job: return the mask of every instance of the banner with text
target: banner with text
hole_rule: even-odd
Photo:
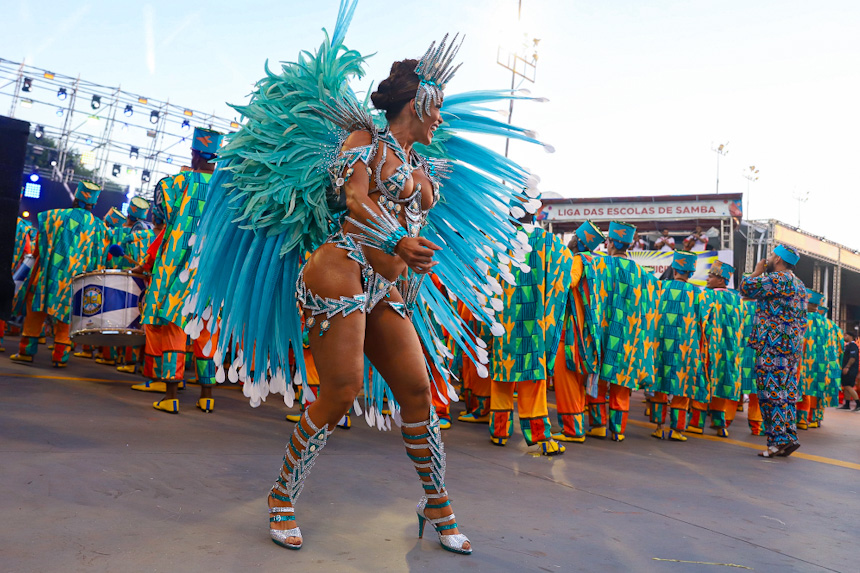
[[[623,202],[563,203],[545,204],[538,213],[538,219],[554,222],[579,221],[589,220],[596,221],[608,221],[667,220],[700,219],[734,217],[742,217],[741,200],[727,200],[687,200],[652,202]]]

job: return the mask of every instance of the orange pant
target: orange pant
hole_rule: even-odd
[[[764,435],[762,426],[763,420],[757,393],[749,393],[748,416],[748,423],[752,434],[759,436]]]
[[[36,354],[38,346],[38,340],[42,335],[43,327],[48,316],[46,312],[29,310],[32,297],[27,300],[27,312],[24,319],[23,330],[19,345],[19,354],[23,355],[32,356]],[[65,364],[68,360],[72,344],[69,335],[70,324],[54,321],[54,349],[52,355],[52,361]]]
[[[476,366],[469,357],[464,355],[463,360],[463,372],[462,374],[467,413],[473,413],[475,417],[481,417],[489,415],[491,406],[491,389],[492,381],[489,377],[485,378],[481,378],[478,373]]]
[[[585,435],[584,422],[584,413],[586,409],[586,375],[569,370],[566,363],[565,348],[564,341],[561,341],[557,355],[555,365],[555,391],[558,421],[564,434],[573,437],[581,437]]]
[[[738,401],[723,398],[713,397],[710,402],[708,408],[711,414],[712,418],[713,427],[718,428],[728,428],[734,420],[737,410]]]
[[[534,381],[506,382],[491,381],[491,399],[490,432],[494,438],[508,439],[512,434],[513,424],[514,391],[517,390],[517,406],[522,431],[527,443],[531,445],[538,442],[551,439],[551,435],[546,396],[546,380],[538,380]]]
[[[145,325],[146,338],[144,366],[143,375],[154,380],[176,382],[184,380],[186,347],[187,336],[182,328],[172,322],[161,325]],[[192,342],[193,354],[196,360],[196,371],[198,382],[202,384],[215,384],[215,368],[212,360],[217,344],[217,335],[212,337],[208,330],[204,327],[199,337]],[[212,342],[210,351],[205,353],[205,347],[211,338]]]
[[[666,407],[668,404],[670,411],[670,428],[682,433],[686,430],[688,418],[688,410],[692,399],[674,395],[670,403],[667,394],[660,392],[655,392],[653,396],[649,399],[651,412],[650,416],[651,422],[662,426],[666,420]]]
[[[598,394],[596,398],[588,396],[587,401],[589,408],[589,424],[592,428],[601,427],[607,427],[610,432],[616,435],[623,435],[626,430],[630,399],[632,391],[628,388],[600,380],[598,384]],[[606,397],[609,393],[609,419],[606,410],[607,402]]]

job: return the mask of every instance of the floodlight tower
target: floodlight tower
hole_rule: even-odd
[[[728,146],[729,142],[728,141],[724,144],[712,145],[712,149],[717,155],[717,163],[716,186],[716,193],[719,194],[719,173],[720,157],[727,155],[728,151]]]
[[[536,75],[536,65],[538,57],[537,49],[540,39],[532,37],[527,33],[522,33],[522,44],[512,51],[499,45],[497,52],[497,64],[510,71],[512,75],[511,84],[511,92],[515,91],[517,78],[534,83]],[[512,98],[509,103],[508,124],[511,124],[514,102]],[[518,0],[518,12],[517,21],[521,22],[522,8],[522,0]],[[508,157],[510,138],[506,138],[505,147],[505,157]]]

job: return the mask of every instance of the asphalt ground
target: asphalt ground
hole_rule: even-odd
[[[651,439],[640,394],[635,394],[626,441],[619,443],[590,439],[585,444],[569,444],[563,457],[543,458],[525,444],[517,428],[506,448],[492,446],[486,427],[457,423],[444,434],[448,458],[447,482],[462,532],[470,536],[475,553],[464,557],[443,551],[430,530],[418,541],[415,505],[422,492],[397,432],[380,432],[356,418],[351,430],[336,430],[312,471],[296,507],[306,546],[299,551],[286,550],[269,541],[266,494],[275,477],[292,424],[283,420],[288,410],[279,395],[253,410],[237,387],[215,388],[216,412],[207,415],[194,407],[198,389],[192,385],[180,395],[180,415],[170,415],[150,408],[157,395],[130,391],[130,384],[141,379],[74,357],[67,369],[52,369],[45,346],[30,366],[8,361],[18,339],[8,336],[0,363],[0,572],[56,571],[538,571],[663,572],[778,571],[783,572],[858,571],[857,525],[860,506],[860,414],[828,408],[821,428],[800,433],[802,447],[792,458],[768,460],[757,457],[765,439],[749,435],[745,414],[739,413],[727,440],[708,435],[679,443]]]

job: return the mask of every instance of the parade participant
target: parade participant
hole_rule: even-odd
[[[819,400],[823,397],[822,393],[825,389],[827,375],[829,367],[827,354],[830,341],[830,332],[824,318],[818,313],[819,306],[823,299],[823,294],[807,288],[808,299],[807,308],[807,322],[803,340],[803,349],[798,368],[798,390],[801,400],[796,403],[796,429],[807,430],[812,419],[811,411],[817,409]]]
[[[154,204],[148,205],[152,219],[151,228],[134,230],[125,240],[121,246],[125,255],[129,261],[134,263],[132,267],[139,270],[147,260],[147,254],[153,244],[164,229],[166,213],[163,200],[165,191],[172,183],[172,177],[164,177],[156,183],[154,193],[156,200]],[[132,374],[137,373],[139,365],[143,366],[143,359],[144,347],[128,347],[124,359],[124,364],[117,367],[117,371]],[[165,384],[148,380],[142,384],[131,385],[134,390],[165,392],[167,388]],[[148,215],[141,212],[140,220],[144,221]],[[184,382],[180,382],[179,389],[184,389]]]
[[[747,397],[747,420],[752,435],[760,436],[764,435],[761,411],[758,400],[755,369],[756,359],[756,350],[748,344],[753,328],[756,305],[754,300],[743,297],[742,302],[743,327],[741,338],[742,351],[741,364],[741,394]]]
[[[844,403],[839,409],[849,410],[851,400],[855,400],[855,411],[860,410],[860,397],[854,388],[858,373],[858,363],[860,363],[860,350],[853,334],[846,330],[844,333],[844,348],[842,356],[841,385],[844,397]]]
[[[271,538],[280,545],[297,550],[303,542],[293,509],[311,466],[327,442],[332,429],[365,387],[365,418],[381,428],[398,423],[410,458],[414,462],[425,494],[418,505],[419,538],[428,519],[446,550],[471,554],[471,544],[458,530],[444,481],[446,463],[438,420],[431,405],[428,358],[446,379],[448,352],[429,320],[436,319],[478,363],[487,362],[487,350],[472,344],[464,325],[426,273],[432,270],[452,296],[466,303],[475,317],[490,324],[496,337],[506,332],[493,316],[502,287],[491,275],[500,272],[509,284],[511,260],[524,270],[527,239],[497,207],[531,194],[524,206],[531,213],[540,207],[533,181],[522,167],[461,135],[477,132],[535,142],[524,130],[484,115],[484,107],[524,96],[484,90],[443,98],[443,89],[455,70],[456,43],[433,44],[421,60],[397,61],[372,95],[379,125],[349,86],[349,80],[362,73],[364,58],[341,44],[355,4],[344,0],[334,32],[316,52],[303,52],[297,64],[286,63],[259,82],[248,105],[240,107],[244,125],[226,146],[194,251],[200,258],[196,313],[219,309],[224,317],[219,352],[230,339],[256,358],[256,377],[245,376],[244,391],[255,407],[271,392],[285,392],[284,371],[290,348],[300,348],[300,325],[294,311],[296,288],[309,330],[309,343],[320,378],[320,396],[307,407],[288,444],[279,477],[269,496]],[[388,398],[392,416],[381,414],[383,396]],[[294,353],[300,375],[305,370],[301,352]],[[298,262],[305,251],[313,253],[302,270]],[[365,359],[372,365],[372,387],[365,373]]]
[[[11,315],[23,317],[26,312],[25,304],[26,290],[23,286],[33,269],[27,265],[32,265],[32,262],[25,263],[25,255],[32,255],[36,236],[36,229],[30,222],[18,216],[16,224],[16,234],[12,264],[12,271],[16,286],[16,290],[13,298]],[[0,352],[4,352],[3,340],[8,326],[5,320],[0,320]]]
[[[709,240],[708,235],[704,233],[702,227],[697,225],[694,232],[684,240],[683,245],[684,250],[689,251],[701,252],[706,250]]]
[[[487,424],[490,420],[491,402],[491,389],[492,381],[487,367],[471,359],[465,351],[459,351],[462,363],[462,377],[466,410],[457,417],[459,422]],[[467,306],[461,301],[457,301],[458,314],[468,327],[468,334],[475,345],[481,344],[485,349],[492,341],[492,335],[483,323],[475,318]]]
[[[197,266],[192,263],[190,239],[195,232],[208,197],[209,184],[222,135],[214,131],[197,127],[194,131],[191,148],[191,169],[182,171],[170,179],[161,191],[163,196],[156,201],[164,211],[165,227],[161,232],[162,239],[154,258],[147,260],[146,267],[151,266],[152,279],[145,293],[141,321],[146,327],[144,375],[155,383],[165,383],[165,397],[152,404],[155,409],[170,413],[179,413],[178,386],[184,381],[188,318],[182,314],[183,306],[188,303],[191,282]],[[202,391],[195,405],[206,413],[215,409],[212,388],[216,381],[216,372],[212,358],[217,340],[206,326],[201,325],[198,337],[193,343],[197,377]],[[206,316],[202,322],[213,325],[217,320],[217,316]]]
[[[605,264],[605,269],[601,271],[608,286],[601,310],[601,360],[596,391],[592,390],[587,398],[590,428],[585,435],[600,438],[610,437],[614,441],[623,441],[626,428],[631,393],[645,377],[641,372],[645,356],[652,353],[650,336],[646,340],[647,320],[644,316],[648,309],[649,302],[653,306],[652,287],[643,271],[634,261],[627,259],[627,251],[635,231],[635,226],[624,223],[612,221],[605,243],[609,256],[599,260],[601,265]],[[609,418],[607,418],[607,394],[609,401]],[[656,308],[652,308],[652,317],[656,318]],[[657,331],[655,323],[650,330]],[[653,377],[653,362],[651,368]]]
[[[136,196],[129,201],[127,213],[127,227],[133,232],[153,230],[153,224],[147,220],[149,214],[150,206],[149,202],[142,197]]]
[[[707,315],[704,325],[705,348],[704,361],[712,395],[709,405],[693,401],[689,432],[703,433],[706,416],[709,412],[718,437],[729,437],[728,429],[735,417],[738,404],[741,399],[742,377],[741,368],[743,340],[742,298],[734,291],[728,290],[727,286],[734,272],[732,265],[716,260],[709,271],[706,288],[702,293]]]
[[[820,393],[821,397],[810,410],[809,428],[819,428],[823,420],[825,407],[838,406],[838,396],[842,381],[842,368],[841,364],[844,347],[844,333],[838,325],[827,317],[827,307],[822,305],[818,307],[818,312],[823,320],[823,328],[827,333],[827,342],[825,356],[827,366],[822,373],[819,373],[818,381],[821,386]]]
[[[656,378],[653,395],[650,399],[650,420],[658,426],[651,436],[659,439],[679,441],[687,441],[683,433],[687,428],[687,418],[691,401],[707,402],[709,398],[709,387],[704,366],[703,329],[707,311],[700,289],[687,281],[696,271],[697,255],[692,252],[674,251],[672,267],[674,279],[663,282],[657,308],[658,313],[657,340],[659,345],[657,351]],[[670,413],[670,430],[662,428],[666,421],[667,405]]]
[[[654,246],[655,250],[662,252],[667,252],[675,250],[675,239],[669,235],[669,229],[665,228],[661,231],[661,235],[655,242]]]
[[[568,246],[572,253],[571,282],[567,297],[564,324],[564,335],[560,343],[554,371],[558,421],[561,431],[551,435],[554,440],[581,443],[585,441],[584,413],[586,409],[586,378],[595,373],[599,367],[599,327],[595,318],[598,296],[595,290],[602,286],[592,264],[592,251],[605,241],[605,235],[590,221],[586,221],[577,228]]]
[[[504,335],[493,338],[490,351],[491,361],[491,406],[490,423],[491,443],[503,447],[511,436],[513,427],[514,391],[518,393],[516,403],[523,435],[528,445],[540,445],[542,455],[554,455],[563,453],[565,448],[552,439],[546,396],[547,378],[552,372],[561,337],[566,299],[573,260],[570,252],[559,237],[531,224],[531,215],[521,218],[521,229],[527,236],[531,250],[527,257],[528,272],[512,266],[513,281],[503,286],[503,307],[496,319],[507,328]]]
[[[802,281],[794,275],[793,270],[800,256],[793,250],[783,245],[778,245],[767,259],[758,262],[752,275],[743,278],[739,291],[744,296],[756,300],[757,306],[753,329],[748,344],[757,350],[756,373],[759,402],[763,417],[768,449],[758,454],[762,457],[788,456],[800,446],[796,436],[796,423],[795,404],[798,398],[797,387],[797,373],[806,322],[807,293]]]
[[[18,353],[9,357],[16,362],[32,362],[37,350],[37,343],[46,318],[51,317],[54,331],[54,345],[52,360],[54,367],[66,367],[71,347],[69,332],[71,313],[71,281],[76,275],[96,269],[103,265],[105,254],[103,237],[106,230],[102,221],[92,215],[91,210],[98,200],[101,188],[93,182],[83,181],[78,184],[71,209],[56,209],[40,213],[38,217],[38,235],[36,247],[36,259],[28,282],[27,307]]]

